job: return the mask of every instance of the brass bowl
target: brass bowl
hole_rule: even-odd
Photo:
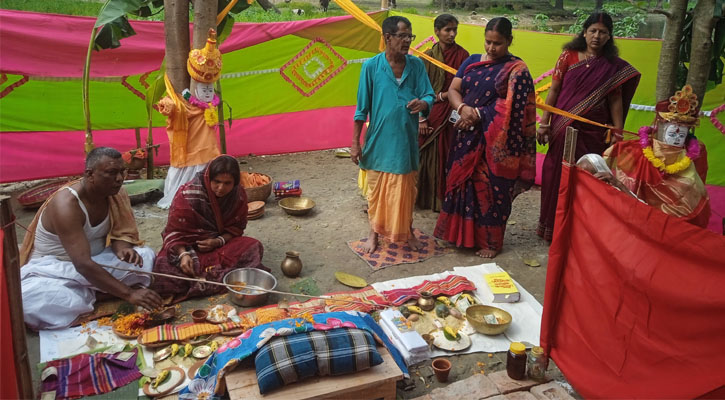
[[[466,318],[476,331],[488,335],[497,335],[503,333],[510,325],[512,321],[512,316],[506,311],[492,306],[482,305],[474,305],[466,308]],[[489,314],[493,314],[502,323],[496,324],[489,324],[484,320],[484,316]]]
[[[310,212],[315,206],[315,202],[309,198],[305,197],[288,197],[282,199],[278,202],[279,206],[288,214],[298,216],[304,215]]]

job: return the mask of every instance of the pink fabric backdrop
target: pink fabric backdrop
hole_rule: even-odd
[[[258,155],[309,151],[349,146],[352,138],[352,118],[355,106],[340,107],[287,113],[237,120],[233,121],[232,128],[226,132],[227,153],[236,156],[247,155],[251,153]],[[84,159],[84,131],[70,132],[0,132],[0,157],[4,166],[0,171],[0,183],[82,174]],[[136,147],[134,129],[93,131],[95,146],[111,146],[123,152]],[[154,144],[161,144],[158,155],[154,160],[156,165],[169,165],[168,137],[164,128],[154,128]],[[145,143],[146,131],[142,131],[142,139]],[[349,127],[349,129],[337,129],[340,127]]]
[[[9,10],[0,10],[0,21],[3,33],[0,57],[0,72],[22,75],[56,77],[81,77],[91,31],[96,18],[55,15]],[[163,61],[165,44],[163,23],[155,21],[130,21],[137,34],[123,40],[123,45],[119,48],[92,52],[91,77],[124,76],[135,75],[157,70]],[[234,51],[297,32],[312,27],[350,19],[351,15],[323,19],[270,23],[236,23],[232,32],[221,46],[222,53]]]

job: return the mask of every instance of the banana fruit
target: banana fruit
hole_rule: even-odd
[[[168,378],[169,374],[169,370],[165,369],[166,370],[161,371],[153,383],[153,388],[157,388],[162,382]]]
[[[409,306],[407,307],[410,312],[415,313],[421,315],[423,315],[423,311],[420,307],[416,306]]]
[[[468,300],[471,305],[476,304],[477,304],[477,301],[469,294],[465,293],[460,295],[460,298],[464,298],[464,299]]]
[[[447,297],[443,296],[440,296],[435,299],[449,307],[452,307],[452,305],[450,301]]]
[[[459,333],[451,327],[449,326],[445,326],[443,331],[445,339],[452,341],[457,341],[461,338],[460,337]]]
[[[183,358],[186,358],[191,355],[193,348],[191,344],[189,343],[187,343],[184,348],[184,354]]]
[[[175,356],[178,353],[179,349],[179,345],[175,343],[174,342],[171,346],[171,357]]]

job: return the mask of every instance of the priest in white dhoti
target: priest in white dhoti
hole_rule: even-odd
[[[60,189],[46,201],[37,213],[24,239],[20,254],[22,296],[25,322],[32,330],[68,328],[80,315],[93,311],[97,292],[104,292],[138,306],[153,310],[161,306],[161,297],[156,293],[146,288],[151,282],[150,276],[141,272],[151,272],[154,259],[154,250],[142,246],[128,196],[122,186],[126,171],[120,153],[114,149],[101,147],[88,152],[84,177]],[[118,270],[109,267],[118,267],[130,271]]]

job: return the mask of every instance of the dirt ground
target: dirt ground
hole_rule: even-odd
[[[275,181],[299,179],[305,196],[311,197],[317,204],[310,214],[302,217],[288,216],[276,203],[273,196],[267,199],[266,212],[263,218],[249,222],[245,234],[258,239],[264,244],[265,252],[263,262],[279,281],[278,289],[286,291],[300,279],[312,277],[323,293],[350,289],[335,280],[334,271],[343,271],[363,277],[370,283],[410,276],[440,272],[458,266],[477,265],[488,261],[476,256],[473,251],[459,250],[447,255],[432,258],[420,263],[392,266],[375,272],[349,249],[347,242],[365,237],[368,231],[367,215],[364,211],[367,202],[357,193],[357,167],[347,158],[336,158],[334,150],[270,156],[257,156],[243,157],[241,167],[249,171],[269,174]],[[540,191],[536,188],[516,198],[506,233],[504,250],[494,260],[533,295],[539,302],[543,301],[548,249],[547,243],[534,234],[538,219]],[[133,206],[141,236],[149,246],[158,251],[162,243],[160,234],[166,223],[167,211],[157,208],[152,202]],[[485,352],[451,357],[454,366],[449,381],[461,380],[481,371],[478,362],[483,362],[485,373],[505,369],[505,353],[498,353],[490,357]],[[442,385],[435,381],[429,362],[411,369],[413,388],[409,390],[398,389],[399,398],[414,398]],[[304,265],[300,278],[286,278],[279,269],[286,251],[297,250]],[[438,213],[416,210],[413,225],[427,233],[432,233]],[[28,331],[29,350],[32,366],[39,361],[38,334]],[[34,211],[22,210],[16,202],[13,207],[20,224],[27,226],[33,217]],[[13,184],[0,188],[0,193],[16,195],[29,184]],[[209,304],[208,298],[183,302],[182,311]],[[541,267],[528,267],[523,259],[535,259],[541,263]],[[17,227],[18,241],[22,241],[25,231]],[[559,371],[549,372],[558,380],[563,380]],[[269,301],[276,302],[280,300],[280,296],[274,294]],[[224,302],[226,295],[219,299]]]

